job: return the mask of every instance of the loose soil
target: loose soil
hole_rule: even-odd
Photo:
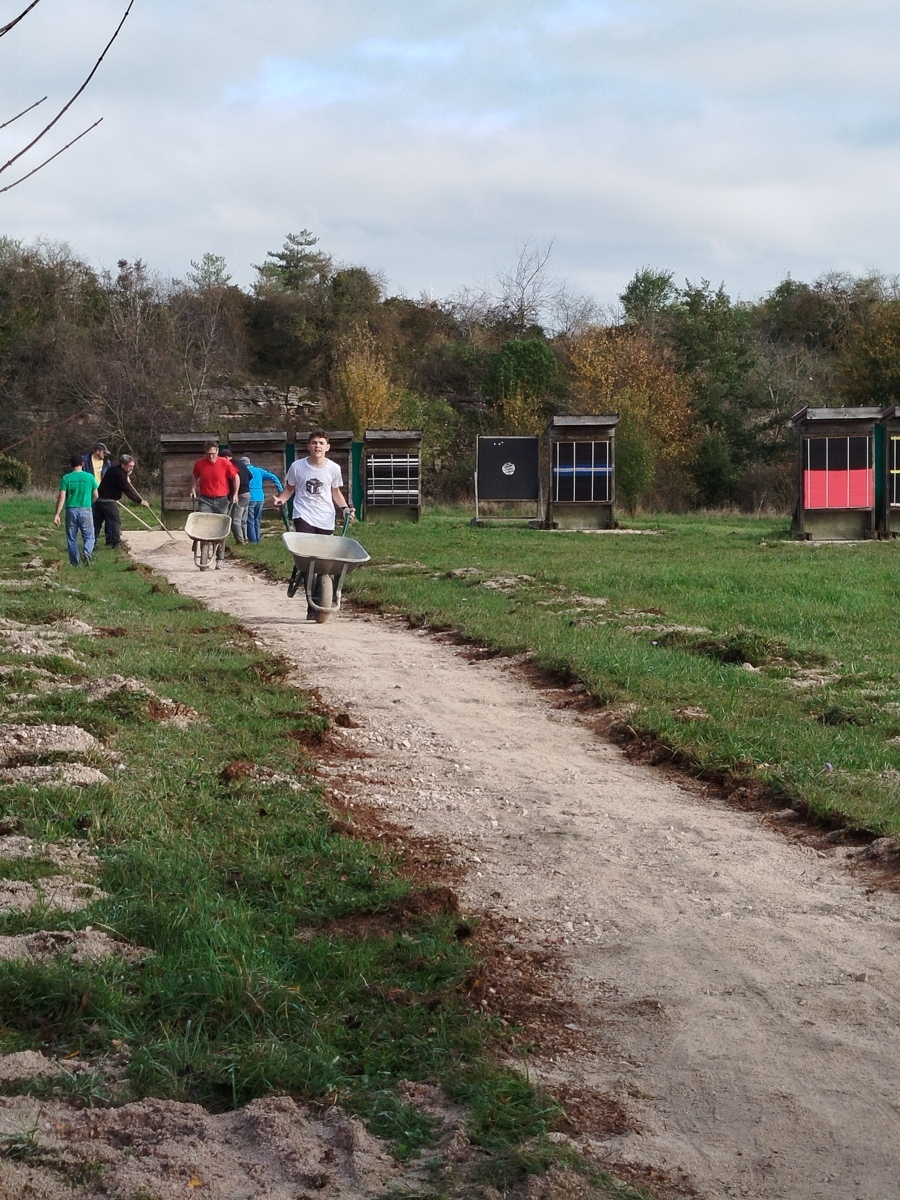
[[[274,584],[232,563],[218,572],[197,572],[186,541],[149,533],[128,536],[131,553],[190,595],[238,617],[266,648],[296,664],[295,685],[315,689],[334,718],[319,766],[322,782],[347,829],[407,842],[406,858],[442,888],[451,880],[462,915],[483,915],[478,935],[488,955],[483,977],[471,981],[472,1001],[515,1023],[512,1054],[568,1104],[567,1137],[603,1164],[674,1195],[811,1200],[894,1200],[898,1193],[898,1104],[900,996],[900,898],[853,875],[859,849],[804,830],[786,816],[736,808],[688,779],[630,760],[596,731],[597,715],[581,709],[576,690],[536,688],[523,663],[470,653],[450,641],[372,614],[346,612],[322,625],[305,622],[303,605]],[[274,1136],[256,1114],[273,1114],[295,1132],[307,1119],[286,1100],[268,1100],[226,1117],[212,1117],[188,1106],[175,1106],[165,1156],[189,1169],[181,1147],[202,1136],[214,1151],[207,1162],[227,1164],[229,1139],[246,1124],[261,1140]],[[62,1123],[117,1123],[132,1137],[149,1138],[164,1107],[150,1100],[114,1114],[54,1117]],[[205,1178],[208,1197],[282,1195],[281,1190],[229,1191]],[[335,1148],[318,1130],[318,1149]],[[457,900],[437,893],[449,912]]]

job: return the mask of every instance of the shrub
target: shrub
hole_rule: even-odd
[[[9,490],[22,492],[31,485],[31,470],[28,465],[10,457],[0,454],[0,490]]]

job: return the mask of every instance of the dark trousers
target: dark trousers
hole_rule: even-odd
[[[212,497],[201,494],[197,498],[197,511],[213,512],[224,515],[229,511],[230,501],[228,496],[220,497]],[[216,554],[217,561],[225,561],[224,540],[218,543]]]
[[[106,531],[106,545],[113,548],[118,547],[121,542],[121,515],[118,503],[114,500],[98,499],[93,506],[93,515],[95,539],[99,540],[100,534],[104,524]]]
[[[302,518],[293,517],[294,530],[298,532],[319,534],[326,535],[334,535],[334,528],[326,529],[313,526]]]

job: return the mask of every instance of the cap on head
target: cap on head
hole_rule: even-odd
[[[252,460],[247,456],[242,456],[239,461],[245,464],[250,465]]]
[[[227,447],[220,450],[220,456],[227,459],[233,459],[233,453],[230,448]]]
[[[98,442],[93,446],[93,451],[102,451],[106,453],[110,453],[109,452],[107,445],[102,442]]]

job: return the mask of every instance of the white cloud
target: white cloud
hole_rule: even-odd
[[[555,238],[555,270],[610,303],[637,267],[654,264],[694,278],[707,277],[747,296],[771,289],[786,272],[805,279],[831,268],[895,270],[900,257],[897,76],[900,19],[893,4],[861,0],[851,9],[832,0],[665,0],[384,0],[271,0],[255,7],[232,0],[138,0],[122,36],[48,152],[101,114],[101,127],[33,180],[0,198],[0,234],[59,237],[99,264],[140,256],[161,270],[181,275],[206,249],[225,255],[237,281],[291,230],[311,227],[335,256],[385,270],[397,288],[441,294],[487,275],[527,237]],[[48,91],[58,104],[76,87],[124,6],[117,0],[82,0],[76,15],[65,0],[46,0],[0,46],[9,106]],[[28,119],[1,135],[0,151],[19,144]]]

